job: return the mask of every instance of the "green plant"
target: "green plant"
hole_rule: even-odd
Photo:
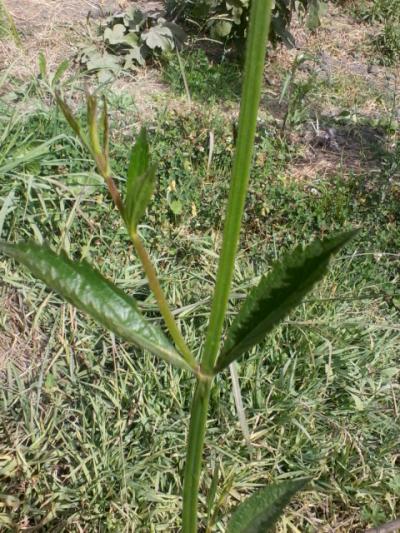
[[[379,58],[379,62],[385,65],[392,65],[397,63],[400,59],[400,22],[395,22],[388,21],[385,24],[383,29],[372,39],[372,45]]]
[[[20,38],[17,30],[12,16],[5,5],[4,0],[0,0],[0,39],[6,38],[10,38],[14,40],[18,44],[20,44]]]
[[[202,0],[198,2],[190,0],[167,0],[167,15],[184,21],[189,25],[194,25],[209,34],[215,39],[225,41],[236,41],[239,47],[246,35],[251,0]],[[272,43],[283,42],[289,46],[294,46],[294,39],[289,30],[291,19],[294,13],[299,10],[303,13],[308,13],[307,25],[314,30],[319,24],[319,18],[321,11],[321,3],[317,0],[302,0],[298,2],[291,0],[277,0],[274,4],[272,15],[269,37]]]
[[[66,103],[58,95],[58,103],[70,125],[94,158],[99,173],[104,179],[114,203],[120,214],[141,261],[150,285],[175,346],[160,329],[144,318],[135,301],[107,280],[85,262],[75,263],[62,254],[56,254],[47,247],[30,242],[16,244],[4,243],[0,245],[2,251],[28,267],[34,274],[60,293],[70,302],[116,334],[155,354],[174,366],[188,370],[196,380],[192,404],[183,495],[183,531],[189,533],[197,530],[197,511],[200,471],[209,399],[215,376],[261,341],[275,326],[279,324],[325,274],[330,259],[352,236],[354,232],[348,232],[335,237],[317,241],[304,249],[299,247],[282,261],[275,264],[271,272],[252,290],[228,331],[221,350],[220,344],[228,303],[236,253],[249,178],[263,73],[264,53],[269,20],[262,15],[272,6],[268,0],[256,0],[252,9],[236,154],[234,163],[220,260],[208,331],[201,361],[196,360],[191,350],[187,345],[170,310],[151,261],[139,235],[138,224],[152,195],[155,184],[155,165],[151,162],[146,132],[142,130],[132,151],[127,174],[127,183],[124,198],[120,195],[113,178],[109,153],[109,126],[106,100],[99,123],[96,97],[87,95],[87,112],[88,130],[84,131]],[[292,495],[307,483],[305,478],[271,486],[250,497],[233,515],[228,525],[229,532],[261,532],[273,526]]]
[[[113,15],[107,18],[105,23],[99,27],[99,35],[94,44],[82,49],[79,54],[79,60],[89,73],[97,73],[100,81],[106,82],[122,70],[129,70],[138,66],[143,66],[149,60],[181,47],[186,38],[185,32],[176,24],[161,17],[149,16],[138,8],[132,7],[123,12]]]
[[[185,90],[184,80],[182,74],[182,67],[193,99],[210,103],[214,100],[238,100],[240,97],[240,85],[242,74],[240,65],[236,64],[231,61],[224,61],[219,63],[215,63],[208,59],[207,55],[203,50],[199,49],[194,51],[186,52],[181,55],[181,67],[177,55],[170,55],[163,71],[164,77],[174,91],[179,93]]]
[[[371,2],[365,0],[355,4],[353,8],[353,13],[357,20],[371,24],[380,23],[384,25],[372,39],[372,48],[377,55],[380,63],[384,65],[392,65],[399,61],[400,57],[400,0],[378,0]]]
[[[371,2],[363,0],[363,1],[354,3],[353,8],[353,12],[358,20],[372,24],[378,22],[383,23],[387,21],[398,21],[400,18],[400,0],[376,0]]]
[[[62,80],[66,72],[70,66],[69,60],[63,60],[57,67],[54,72],[49,72],[46,58],[42,51],[39,53],[38,62],[41,81],[45,88],[50,94],[54,95],[56,90],[59,89]]]
[[[307,104],[307,96],[315,89],[316,79],[315,75],[310,75],[306,80],[296,81],[296,75],[299,67],[307,61],[310,61],[312,58],[306,54],[298,54],[294,60],[292,66],[283,83],[279,101],[280,105],[286,98],[287,104],[287,108],[283,120],[281,130],[283,134],[287,126],[293,129],[309,117],[309,107]]]

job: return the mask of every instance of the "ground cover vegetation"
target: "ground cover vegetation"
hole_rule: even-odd
[[[377,58],[381,63],[391,65],[397,63],[400,58],[400,4],[399,0],[378,0],[378,1],[370,3],[364,1],[359,3],[355,3],[352,7],[355,16],[360,20],[369,24],[381,23],[381,30],[374,37],[372,41],[372,47],[376,54]]]
[[[262,107],[256,133],[255,162],[247,200],[240,249],[236,262],[230,312],[233,318],[250,288],[284,251],[350,226],[362,228],[351,246],[334,259],[329,275],[288,319],[238,366],[244,404],[251,432],[250,448],[243,438],[226,376],[217,377],[210,399],[210,418],[205,450],[206,475],[201,479],[200,523],[223,532],[229,515],[240,500],[269,482],[311,476],[315,485],[296,497],[279,526],[280,531],[357,530],[389,520],[398,514],[398,450],[399,231],[399,151],[397,118],[389,95],[380,116],[366,117],[356,111],[377,96],[360,83],[356,101],[348,92],[353,80],[344,78],[322,79],[301,70],[290,80],[291,90],[283,90],[285,77],[276,66],[283,82],[278,97],[290,112],[286,129]],[[2,526],[68,530],[179,531],[183,471],[192,380],[105,332],[29,275],[2,258],[2,340],[14,329],[36,343],[28,344],[33,365],[3,369],[1,424]],[[193,105],[162,106],[147,125],[154,158],[160,162],[155,196],[140,231],[161,276],[161,282],[191,349],[205,336],[223,224],[220,206],[226,202],[236,126],[233,110],[238,99],[237,64],[210,62],[202,51],[182,56]],[[85,258],[138,300],[142,311],[161,325],[156,304],[126,235],[93,164],[54,105],[48,83],[39,79],[14,92],[13,101],[23,113],[1,100],[0,174],[2,203],[0,210],[1,238],[12,242],[34,236],[76,259]],[[367,165],[357,170],[338,165],[335,173],[312,179],[295,179],[291,172],[303,155],[298,135],[316,120],[315,110],[325,129],[332,128],[362,142]],[[132,129],[144,120],[131,98],[107,92],[112,126],[111,156],[120,188],[124,186],[126,163],[132,144]],[[177,56],[164,69],[164,76],[183,103],[187,97]],[[340,107],[340,114],[325,116],[326,105],[333,102]],[[19,324],[10,310],[23,304],[24,318]],[[368,167],[371,149],[379,168]],[[380,134],[372,139],[364,134],[372,130]],[[331,140],[316,137],[316,144]],[[78,108],[82,119],[86,110]]]

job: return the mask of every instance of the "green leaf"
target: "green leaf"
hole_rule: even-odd
[[[326,273],[330,257],[337,252],[355,235],[356,231],[349,231],[321,241],[315,241],[304,249],[298,247],[281,261],[276,263],[268,276],[262,278],[259,284],[250,293],[235,319],[229,331],[224,345],[216,365],[216,370],[221,371],[241,355],[257,344],[299,304],[303,298]]]
[[[150,164],[149,147],[146,130],[143,127],[132,150],[128,172],[124,212],[125,210],[125,221],[129,229],[135,231],[140,218],[143,216],[154,190],[155,182],[155,174],[156,170],[155,166]]]
[[[125,62],[123,67],[126,69],[133,69],[137,65],[144,66],[146,62],[145,53],[145,48],[142,44],[142,46],[136,46],[132,47],[129,51],[124,57]]]
[[[125,216],[129,229],[135,232],[137,225],[145,212],[148,204],[153,194],[155,186],[156,168],[155,164],[150,166],[145,173],[137,178],[133,189],[129,196],[126,198],[125,205]]]
[[[127,195],[134,187],[135,181],[146,172],[149,166],[149,162],[150,158],[149,153],[149,147],[146,129],[142,128],[137,138],[131,153],[127,176]]]
[[[182,214],[183,210],[183,206],[181,201],[178,199],[176,200],[171,201],[170,205],[171,211],[172,211],[174,215],[178,216]]]
[[[82,139],[82,134],[80,126],[73,113],[71,109],[68,105],[62,98],[59,92],[57,90],[55,97],[56,97],[56,101],[64,116],[70,126],[77,136]]]
[[[311,0],[307,19],[306,24],[309,30],[314,31],[321,25],[321,17],[325,11],[325,6],[321,0]]]
[[[272,485],[260,490],[241,503],[232,516],[227,526],[226,533],[265,533],[271,530],[281,515],[285,507],[290,501],[293,496],[304,487],[311,480],[307,479],[291,480]]]
[[[0,242],[0,251],[25,265],[35,276],[45,282],[47,286],[61,294],[67,301],[88,314],[95,320],[115,334],[157,355],[169,363],[181,368],[190,369],[186,363],[175,350],[162,331],[148,322],[139,310],[134,299],[127,295],[90,266],[87,262],[73,262],[64,255],[58,255],[46,246],[42,246],[32,242],[23,242],[15,244]]]
[[[69,68],[70,64],[68,60],[63,60],[58,66],[52,78],[51,83],[51,87],[55,88],[57,84],[61,79],[67,70]]]
[[[163,52],[170,51],[174,49],[174,36],[170,28],[163,25],[159,25],[152,27],[146,32],[142,34],[142,38],[146,45],[152,50],[159,49]]]
[[[39,52],[38,61],[40,74],[42,79],[45,80],[47,79],[47,61],[45,56],[43,52],[41,51]]]
[[[224,38],[228,36],[231,32],[232,30],[232,23],[229,21],[223,20],[222,20],[215,22],[212,27],[212,35],[217,38]]]
[[[107,53],[103,53],[93,52],[93,54],[84,57],[87,57],[86,64],[87,71],[91,73],[92,72],[104,71],[105,70],[110,71],[114,76],[118,75],[121,69],[118,58],[111,54]]]
[[[117,45],[123,43],[125,38],[125,33],[126,29],[124,25],[122,24],[117,24],[110,28],[106,28],[104,32],[104,40],[108,42],[113,45]]]
[[[175,23],[170,21],[164,21],[163,23],[163,27],[167,28],[170,30],[176,44],[179,50],[182,47],[187,38],[187,34],[186,33],[182,28],[182,27]]]
[[[132,31],[139,33],[142,29],[146,22],[148,18],[146,14],[138,8],[131,6],[124,14],[124,24]]]

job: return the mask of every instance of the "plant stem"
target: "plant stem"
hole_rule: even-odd
[[[200,371],[199,366],[187,345],[170,310],[169,306],[164,293],[160,285],[156,272],[149,256],[139,236],[136,232],[128,232],[141,262],[149,283],[150,288],[153,292],[166,325],[177,347],[180,351],[184,359],[197,375]],[[118,209],[124,220],[124,209],[122,199],[113,179],[109,172],[103,172],[99,169],[106,182],[109,192],[115,205]],[[108,161],[106,157],[106,164],[108,170]]]
[[[253,148],[256,129],[257,115],[261,94],[267,38],[270,24],[272,0],[253,0],[251,8],[250,23],[246,47],[246,58],[243,87],[240,111],[237,144],[232,173],[232,179],[224,228],[222,249],[219,262],[216,284],[202,363],[205,372],[212,373],[218,351],[226,312],[234,269],[235,257],[239,239],[241,224],[253,155]]]
[[[251,10],[249,31],[247,40],[246,61],[239,122],[238,139],[232,174],[232,180],[225,223],[222,251],[219,263],[216,285],[201,370],[207,376],[212,375],[220,341],[234,268],[234,263],[251,166],[258,109],[261,93],[266,45],[271,16],[272,0],[253,0]],[[183,533],[197,533],[198,495],[209,399],[212,383],[212,377],[201,378],[198,373],[197,384],[192,401],[183,490]]]
[[[149,285],[157,301],[161,313],[168,329],[177,347],[185,360],[196,373],[198,372],[198,364],[187,345],[183,337],[171,312],[165,296],[158,279],[157,275],[150,258],[139,236],[136,232],[132,232],[130,236],[143,267],[149,283]]]
[[[197,533],[197,522],[198,494],[200,477],[207,418],[210,392],[213,379],[205,380],[198,379],[192,401],[186,459],[184,476],[183,497],[183,520],[182,529],[183,533]]]

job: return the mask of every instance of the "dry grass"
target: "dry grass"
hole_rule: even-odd
[[[77,41],[81,39],[80,30],[92,3],[87,0],[73,0],[68,2],[44,0],[7,0],[8,7],[15,21],[18,30],[22,38],[20,47],[12,42],[0,41],[0,69],[9,68],[9,78],[15,78],[21,80],[25,80],[37,73],[37,59],[39,52],[43,51],[46,55],[49,68],[54,69],[64,58],[69,58],[75,53]]]
[[[3,293],[0,297],[1,320],[0,329],[0,377],[11,361],[11,363],[18,368],[22,375],[31,368],[33,362],[39,354],[43,339],[42,335],[36,328],[32,328],[27,316],[28,314],[23,301],[22,295],[11,290]]]

